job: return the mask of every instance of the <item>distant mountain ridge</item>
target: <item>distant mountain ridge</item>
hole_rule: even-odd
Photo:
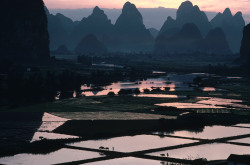
[[[78,25],[76,25],[71,34],[68,45],[69,45],[70,49],[74,49],[75,47],[80,41],[83,37],[89,34],[93,34],[102,42],[108,45],[109,41],[109,36],[111,36],[114,32],[114,26],[108,18],[104,11],[99,8],[100,7],[95,7],[93,10],[92,14],[86,18],[84,18],[80,21]]]
[[[246,25],[248,26],[245,26],[243,33],[243,37],[242,39],[240,52],[241,56],[241,59],[248,62],[249,64],[250,62],[250,24]]]
[[[181,28],[184,24],[189,23],[194,23],[200,30],[204,37],[212,27],[206,15],[203,11],[200,11],[199,7],[195,5],[195,6],[189,1],[184,1],[180,6],[177,11],[176,18],[176,20],[169,16],[167,19],[167,20],[162,27],[160,31],[160,33],[162,33],[167,30],[171,28]]]
[[[85,36],[78,44],[75,49],[75,52],[80,55],[85,54],[89,55],[93,55],[98,53],[99,54],[107,53],[107,49],[104,44],[99,41],[96,37],[96,36],[92,34],[88,34],[90,35]]]
[[[198,6],[194,5],[189,1],[185,1],[180,6],[176,14],[176,20],[169,16],[160,30],[159,34],[164,36],[157,36],[157,30],[151,29],[146,29],[142,15],[133,3],[126,2],[123,7],[122,12],[114,24],[113,25],[105,12],[98,7],[94,7],[92,14],[78,22],[74,22],[60,14],[54,16],[60,23],[65,22],[62,29],[56,30],[55,34],[53,34],[53,30],[49,30],[51,34],[51,45],[53,45],[53,41],[58,37],[52,37],[56,34],[61,34],[58,40],[57,46],[66,45],[70,50],[74,50],[76,46],[84,36],[91,34],[95,35],[100,42],[104,44],[108,51],[135,52],[151,52],[153,49],[153,45],[162,45],[158,42],[162,39],[173,37],[182,30],[184,25],[191,23],[195,25],[193,28],[197,27],[202,36],[202,39],[206,40],[214,40],[216,37],[212,35],[219,34],[218,38],[216,38],[222,42],[220,45],[217,41],[217,48],[212,44],[204,41],[201,50],[204,51],[206,50],[210,53],[217,51],[225,53],[232,52],[239,52],[239,47],[242,36],[242,31],[245,23],[241,12],[238,12],[234,17],[231,13],[230,9],[226,9],[223,14],[219,13],[209,22],[208,18],[204,12],[200,10]],[[204,47],[204,45],[210,45],[209,49]],[[169,45],[175,45],[168,40]],[[187,45],[182,44],[183,47],[187,47]],[[223,48],[223,50],[219,50],[219,47]],[[55,45],[54,49],[58,49]],[[227,41],[224,41],[225,37]]]
[[[219,28],[213,29],[209,31],[207,35],[203,38],[200,31],[197,26],[193,23],[185,23],[181,29],[175,28],[169,29],[163,33],[161,34],[156,38],[155,47],[154,49],[156,54],[162,54],[171,53],[169,54],[178,53],[185,53],[187,54],[199,52],[201,53],[216,54],[231,54],[231,51],[226,40],[226,38],[224,32]]]
[[[47,13],[48,25],[48,30],[50,37],[50,49],[53,50],[57,49],[58,47],[67,43],[71,32],[78,22],[74,22],[69,18],[59,13],[55,15],[51,14],[50,14],[49,10],[45,7],[46,15]]]
[[[125,2],[122,12],[122,13],[118,19],[117,20],[114,26],[115,28],[115,33],[118,38],[119,38],[120,44],[119,46],[121,50],[126,51],[152,51],[150,47],[152,46],[154,40],[149,30],[148,31],[143,23],[143,19],[141,14],[137,9],[135,5],[129,2]]]
[[[229,8],[226,8],[223,13],[218,13],[211,21],[212,26],[215,28],[215,27],[219,27],[223,30],[226,35],[227,40],[229,43],[229,45],[233,52],[237,53],[240,51],[240,47],[242,36],[242,32],[245,25],[245,22],[242,16],[242,12],[238,12],[233,16]]]

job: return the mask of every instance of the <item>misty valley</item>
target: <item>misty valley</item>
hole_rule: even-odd
[[[155,20],[149,20],[156,23],[154,27],[148,28],[149,17],[145,11],[150,9],[137,8],[136,3],[126,2],[115,20],[108,17],[107,10],[102,9],[97,6],[92,9],[89,16],[76,20],[54,11],[65,11],[61,9],[52,9],[42,0],[4,0],[1,12],[0,41],[0,164],[13,165],[21,164],[26,165],[74,164],[105,165],[125,165],[129,164],[144,165],[213,165],[250,164],[250,25],[241,11],[232,14],[231,9],[226,7],[222,13],[218,13],[212,18],[211,13],[203,11],[194,2],[186,1],[180,3],[179,9],[174,9],[175,15],[160,15],[166,17],[160,29],[154,28],[160,24]],[[161,8],[151,8],[161,14]],[[81,9],[66,9],[76,13]]]

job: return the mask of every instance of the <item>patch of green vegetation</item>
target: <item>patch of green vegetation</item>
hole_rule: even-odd
[[[117,96],[113,97],[105,96],[97,96],[93,97],[87,97],[72,99],[67,99],[53,102],[34,105],[12,109],[11,111],[40,112],[72,112],[93,111],[140,111],[155,108],[154,104],[159,103],[163,103],[167,101],[166,99],[152,98],[143,98],[128,96]]]

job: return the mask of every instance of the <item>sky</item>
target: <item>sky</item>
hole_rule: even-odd
[[[44,0],[46,6],[50,9],[71,9],[88,8],[92,8],[96,6],[98,6],[101,8],[108,8],[110,9],[115,8],[119,9],[123,7],[124,3],[129,0]],[[223,12],[225,8],[229,7],[233,13],[236,13],[237,11],[241,11],[245,14],[250,14],[250,0],[191,0],[192,3],[199,6],[201,10],[206,11],[208,11]],[[138,8],[156,8],[160,7],[171,8],[178,8],[180,5],[184,0],[130,0],[130,2],[135,4]]]

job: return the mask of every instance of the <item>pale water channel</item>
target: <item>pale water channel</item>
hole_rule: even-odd
[[[113,150],[123,152],[131,152],[145,150],[156,148],[167,147],[172,146],[189,143],[198,142],[194,140],[193,140],[164,137],[163,138],[158,136],[152,135],[138,135],[134,136],[129,136],[119,137],[107,139],[94,140],[84,141],[76,143],[70,144],[68,145],[80,147],[93,148],[97,149],[102,146],[106,148],[108,146],[109,150]]]
[[[193,138],[206,139],[214,139],[228,137],[242,135],[246,134],[250,134],[250,129],[248,128],[241,128],[226,126],[206,126],[204,129],[199,132],[189,131],[176,131],[173,133],[163,133],[163,135],[171,135],[176,136]]]
[[[215,143],[211,144],[208,144],[195,146],[165,151],[157,152],[149,154],[150,155],[159,156],[162,154],[167,154],[170,156],[168,157],[183,159],[193,160],[201,158],[204,158],[208,160],[225,160],[232,154],[236,154],[241,155],[250,154],[250,147],[248,146],[241,146],[229,144]]]
[[[60,150],[47,154],[20,154],[10,157],[8,157],[0,158],[0,164],[15,165],[48,165],[61,163],[73,161],[88,159],[100,157],[103,157],[99,153],[86,151],[77,150],[69,149],[60,149]]]
[[[97,96],[106,95],[110,92],[114,92],[116,95],[122,89],[134,89],[138,88],[142,93],[145,89],[151,90],[156,89],[158,88],[162,90],[173,91],[192,91],[194,90],[194,86],[190,85],[192,84],[195,77],[199,76],[203,77],[209,75],[207,74],[166,74],[166,76],[164,76],[157,78],[149,78],[145,80],[140,81],[140,80],[132,82],[130,81],[125,81],[115,82],[108,86],[102,86],[103,90],[99,91],[91,90],[93,86],[82,85],[82,90],[83,90],[82,94],[86,96]],[[218,90],[212,87],[203,87],[205,88],[200,88],[200,90],[207,91],[214,91]],[[154,97],[152,94],[151,97]],[[156,94],[155,96],[158,97]]]

